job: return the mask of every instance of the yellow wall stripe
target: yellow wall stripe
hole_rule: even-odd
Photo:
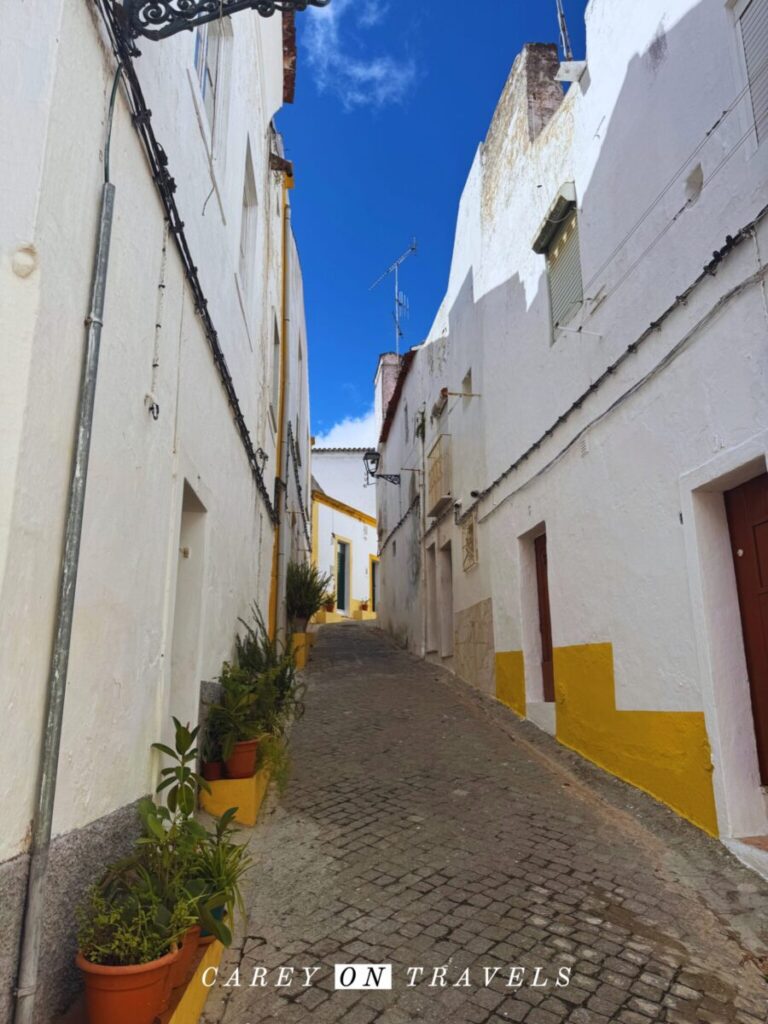
[[[495,658],[496,676],[496,698],[509,707],[523,719],[526,714],[525,678],[523,651],[518,651],[496,652]]]
[[[711,835],[717,836],[718,828],[712,779],[713,765],[703,712],[644,711],[616,710],[613,656],[610,642],[555,648],[554,661],[557,724],[556,735],[559,741],[615,775],[650,794]]]

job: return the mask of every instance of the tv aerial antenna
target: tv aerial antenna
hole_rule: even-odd
[[[558,20],[562,47],[565,62],[569,62],[573,60],[573,55],[563,4],[562,0],[556,0]]]
[[[395,329],[396,353],[400,355],[400,342],[404,335],[401,326],[401,321],[409,315],[409,306],[407,298],[399,289],[399,271],[401,266],[409,256],[417,252],[417,240],[413,238],[409,248],[388,267],[370,287],[369,291],[373,290],[392,273],[394,277],[394,309],[393,314]]]

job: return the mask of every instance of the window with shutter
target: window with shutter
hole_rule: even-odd
[[[762,141],[768,134],[768,0],[752,0],[740,16],[740,24],[753,114],[758,141]]]
[[[549,244],[546,253],[550,300],[553,329],[568,322],[580,307],[583,299],[583,289],[580,259],[577,215],[574,209],[567,217]]]

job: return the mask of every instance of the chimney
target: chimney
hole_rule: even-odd
[[[530,43],[525,45],[515,63],[522,62],[522,66],[519,70],[522,78],[521,84],[525,91],[529,139],[533,142],[545,127],[563,101],[564,94],[562,86],[555,80],[560,65],[557,44]]]
[[[374,382],[375,392],[375,417],[377,434],[380,433],[388,406],[392,398],[399,373],[401,362],[400,358],[396,353],[388,352],[380,356]]]

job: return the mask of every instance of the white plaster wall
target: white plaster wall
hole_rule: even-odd
[[[366,482],[366,473],[363,461],[364,449],[325,449],[314,447],[312,454],[312,473],[321,488],[330,496],[368,515],[376,517],[376,484]]]
[[[497,650],[526,650],[529,696],[536,697],[536,636],[527,598],[533,581],[525,560],[527,534],[546,523],[555,645],[608,641],[614,644],[617,706],[621,709],[706,710],[715,763],[721,828],[741,835],[766,829],[765,805],[754,784],[754,743],[742,734],[743,756],[736,753],[731,730],[722,745],[716,734],[718,700],[744,704],[744,674],[734,660],[716,687],[702,667],[700,646],[708,628],[691,590],[688,518],[679,480],[719,455],[738,451],[768,423],[768,317],[764,287],[749,278],[761,272],[768,241],[765,222],[732,253],[606,382],[561,424],[556,421],[699,274],[711,255],[759,212],[765,202],[768,145],[756,146],[751,124],[743,68],[732,10],[720,0],[653,1],[631,7],[593,0],[587,12],[589,68],[580,86],[572,86],[555,116],[533,144],[524,137],[525,106],[515,102],[517,84],[513,73],[468,177],[459,205],[453,261],[447,291],[427,341],[416,352],[381,458],[384,473],[422,457],[404,423],[419,408],[426,409],[426,452],[440,432],[451,434],[455,499],[468,509],[471,495],[506,474],[478,504],[480,567],[464,575],[460,566],[460,536],[450,513],[436,526],[414,514],[392,534],[409,505],[406,495],[381,484],[378,489],[382,560],[381,622],[415,651],[424,650],[423,573],[412,571],[425,545],[452,542],[455,612],[492,596]],[[569,326],[584,331],[551,337],[544,259],[530,245],[561,184],[574,179],[578,200],[582,268],[587,302]],[[438,421],[429,415],[441,386],[457,391],[470,365],[479,399],[452,399]],[[695,203],[686,205],[686,177],[701,163],[706,185]],[[726,814],[723,775],[730,779]],[[508,468],[537,443],[516,469]]]
[[[172,243],[163,268],[164,216],[122,96],[118,97],[110,158],[117,195],[54,827],[55,834],[78,828],[151,790],[155,768],[148,745],[168,732],[169,713],[195,718],[200,679],[213,677],[232,652],[237,619],[255,599],[267,610],[273,531],[253,480]],[[16,5],[5,25],[3,43],[19,52],[3,63],[3,96],[13,96],[11,129],[32,144],[14,148],[14,173],[3,175],[1,288],[3,342],[13,352],[2,387],[14,400],[1,403],[0,596],[0,682],[8,715],[14,724],[0,755],[6,813],[0,844],[0,859],[24,850],[33,808],[83,337],[103,171],[104,122],[114,66],[90,4],[56,3],[35,14],[35,32],[30,32],[27,5]],[[166,148],[186,231],[252,437],[269,455],[264,478],[272,493],[276,463],[274,430],[266,410],[272,386],[272,323],[280,316],[281,260],[280,178],[268,169],[271,119],[282,98],[282,45],[280,17],[264,20],[249,11],[232,20],[228,113],[212,157],[195,100],[192,34],[160,44],[145,42],[137,66],[159,140]],[[190,553],[204,559],[196,674],[170,707],[170,668],[182,493],[185,478],[206,509],[203,550]],[[290,415],[298,415],[305,496],[309,493],[306,335],[297,255],[291,241],[292,369],[289,373]],[[259,200],[252,290],[245,299],[237,269],[246,139],[250,140]],[[38,261],[34,272],[22,280],[9,267],[15,246],[33,243]],[[144,397],[152,389],[161,410],[156,423],[148,414]],[[35,38],[35,58],[28,58],[27,38]],[[303,335],[303,364],[298,363],[298,335]]]
[[[335,580],[335,538],[349,541],[351,545],[351,599],[358,601],[370,601],[370,556],[376,555],[376,531],[374,527],[366,524],[342,512],[317,502],[317,566],[323,572],[330,573]]]

